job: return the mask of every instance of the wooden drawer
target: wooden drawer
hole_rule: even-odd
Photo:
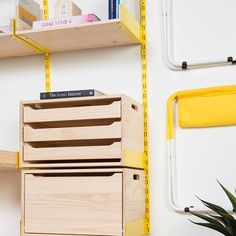
[[[125,96],[101,96],[97,97],[92,97],[68,99],[45,100],[41,101],[21,102],[21,167],[29,168],[71,167],[98,166],[130,167],[143,168],[143,113],[143,109],[141,105],[135,101]]]
[[[47,160],[56,161],[63,161],[68,160],[68,156],[70,160],[79,160],[77,159],[86,160],[90,160],[92,156],[93,160],[99,160],[112,159],[116,160],[120,158],[121,156],[121,142],[116,142],[114,143],[109,145],[91,146],[86,146],[64,147],[59,147],[39,148],[35,148],[29,145],[24,145],[24,160],[27,161],[49,161]],[[90,154],[92,153],[93,155]]]
[[[126,234],[128,228],[138,222],[144,226],[145,202],[145,178],[144,171],[128,169],[79,169],[75,170],[31,170],[23,171],[22,176],[22,235],[28,236],[49,235],[96,235],[130,236],[134,236]],[[136,236],[141,236],[144,234],[142,225]]]
[[[98,105],[94,104],[86,106],[82,105],[83,106],[59,107],[48,109],[36,109],[32,107],[28,106],[24,106],[23,111],[24,109],[24,123],[29,123],[48,122],[71,121],[78,120],[105,119],[120,118],[121,116],[121,102],[119,101],[113,101],[113,102],[107,105]]]
[[[35,142],[43,142],[66,141],[82,140],[107,139],[120,139],[121,137],[121,123],[119,122],[115,122],[110,125],[95,126],[79,127],[74,127],[52,128],[47,128],[35,129],[29,126],[25,126],[23,131],[24,133],[24,142],[28,143]]]

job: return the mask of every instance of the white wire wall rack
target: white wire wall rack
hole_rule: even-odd
[[[205,212],[210,211],[203,208],[190,204],[188,205],[180,201],[178,191],[178,176],[176,148],[176,127],[183,129],[188,128],[193,128],[197,129],[213,127],[229,126],[229,127],[236,124],[236,109],[230,109],[236,98],[236,85],[231,86],[226,86],[211,88],[181,91],[174,94],[169,98],[167,105],[167,141],[168,173],[169,199],[171,207],[177,212],[184,213],[192,211],[195,212]],[[183,114],[185,111],[185,123],[187,119],[188,126],[183,124]],[[229,208],[225,210],[233,213],[233,208]],[[215,107],[211,109],[212,101],[214,101]],[[190,103],[194,97],[195,103]],[[183,106],[183,101],[185,102],[185,106]],[[204,98],[204,102],[200,100]],[[197,118],[195,114],[199,114]],[[199,122],[202,124],[195,124]],[[194,108],[194,104],[197,106]]]
[[[164,34],[165,54],[166,62],[169,68],[173,70],[183,70],[192,69],[203,68],[221,66],[233,65],[236,64],[236,56],[229,55],[224,58],[216,58],[218,59],[192,61],[190,60],[176,61],[173,56],[173,33],[172,29],[173,27],[172,23],[173,11],[173,5],[172,7],[173,0],[164,0]]]

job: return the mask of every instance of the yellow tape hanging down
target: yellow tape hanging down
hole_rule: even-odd
[[[142,73],[142,95],[143,99],[144,115],[144,166],[146,177],[146,200],[145,221],[145,235],[150,235],[150,207],[149,176],[149,155],[148,148],[149,150],[148,141],[148,88],[147,67],[147,59],[146,38],[146,0],[140,0],[140,4],[141,32],[141,51]]]
[[[13,19],[12,24],[12,38],[20,42],[26,46],[30,48],[34,51],[38,53],[43,54],[45,58],[44,57],[45,71],[45,88],[46,92],[50,92],[51,90],[51,85],[50,66],[50,54],[49,50],[43,47],[37,43],[25,37],[16,34],[16,19]]]
[[[126,236],[143,236],[144,232],[144,220],[140,221],[130,222],[126,224],[126,230],[125,228],[126,234]]]
[[[127,148],[125,148],[124,153],[124,160],[123,165],[128,167],[141,168],[143,169],[145,167],[144,162],[144,156],[143,152],[140,152],[133,149]]]
[[[19,170],[20,168],[20,154],[18,151],[16,154],[16,169]]]

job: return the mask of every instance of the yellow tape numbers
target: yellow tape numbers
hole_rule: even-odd
[[[145,161],[144,165],[146,176],[146,201],[145,220],[145,235],[150,235],[150,207],[149,176],[149,167],[148,136],[148,92],[147,63],[147,59],[146,38],[146,0],[140,0],[141,24],[141,50],[142,72],[142,93],[143,97],[144,117],[144,161]]]
[[[50,59],[50,54],[48,50],[45,54],[45,80],[46,88],[46,92],[50,92],[51,90],[51,79],[50,74],[51,76],[50,69],[51,62]],[[49,11],[48,0],[43,0],[43,16],[44,20],[48,20],[49,16]]]
[[[49,12],[48,0],[43,0],[43,18],[44,20],[48,20]]]

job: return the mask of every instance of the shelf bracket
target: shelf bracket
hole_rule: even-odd
[[[134,42],[140,42],[140,35],[141,27],[139,23],[132,15],[126,7],[122,4],[120,5],[121,19],[119,25],[130,37]]]
[[[51,87],[50,64],[50,54],[49,50],[45,48],[39,44],[28,38],[17,34],[16,31],[16,19],[13,19],[12,22],[12,38],[17,41],[18,41],[26,46],[30,48],[37,53],[44,55],[45,73],[45,86],[46,92],[50,92],[51,91]]]

